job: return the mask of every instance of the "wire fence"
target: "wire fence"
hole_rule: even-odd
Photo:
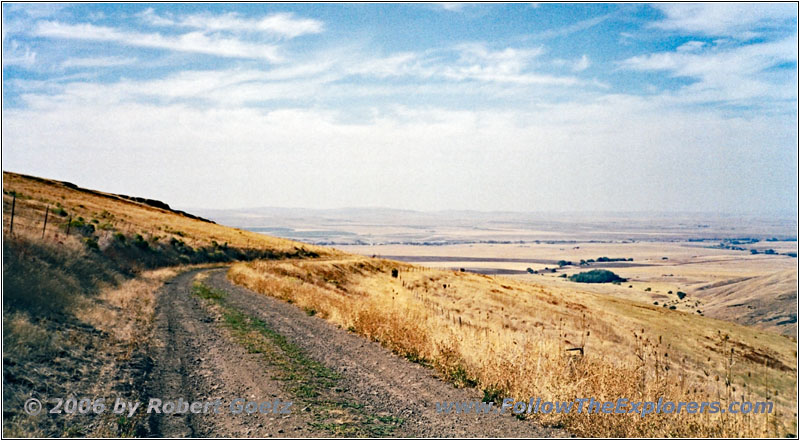
[[[3,231],[9,234],[32,236],[38,234],[44,239],[48,234],[48,225],[50,234],[67,233],[70,228],[70,219],[65,217],[66,211],[61,208],[36,200],[19,197],[15,193],[3,195]]]
[[[22,236],[53,241],[61,243],[68,237],[84,237],[93,236],[98,240],[108,240],[116,231],[128,235],[135,233],[136,229],[133,225],[115,218],[112,225],[111,220],[99,219],[86,219],[57,204],[19,196],[13,192],[3,193],[2,223],[3,233],[12,236]]]

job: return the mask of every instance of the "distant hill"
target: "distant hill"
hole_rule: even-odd
[[[734,279],[728,282],[705,286],[695,290],[695,295],[703,300],[706,313],[715,317],[779,332],[789,335],[797,336],[797,270],[787,270],[770,275]]]

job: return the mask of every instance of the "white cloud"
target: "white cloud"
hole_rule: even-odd
[[[10,66],[14,65],[29,68],[35,64],[37,55],[30,47],[21,45],[16,41],[11,41],[9,46],[4,49],[2,60],[3,66]]]
[[[576,72],[581,72],[585,70],[589,67],[590,67],[591,63],[588,57],[585,54],[573,65],[572,70]]]
[[[734,47],[715,47],[703,50],[696,46],[691,51],[683,50],[651,54],[629,58],[621,63],[622,68],[643,71],[665,71],[674,77],[694,78],[694,83],[684,87],[681,91],[684,98],[690,101],[731,101],[752,100],[758,98],[764,98],[776,100],[787,100],[796,99],[796,71],[793,79],[768,72],[771,68],[786,63],[796,63],[797,41],[793,36],[782,40]]]
[[[33,34],[38,36],[74,40],[99,41],[112,42],[122,45],[196,53],[225,57],[236,58],[262,59],[274,62],[282,61],[277,48],[273,45],[250,43],[235,39],[208,35],[198,32],[191,32],[173,36],[168,36],[157,33],[144,33],[121,30],[114,28],[89,24],[69,24],[53,21],[41,21],[34,27]]]
[[[58,14],[62,10],[70,6],[66,3],[27,2],[29,3],[10,3],[3,6],[4,12],[12,13],[20,13],[32,18],[41,18],[50,17]]]
[[[355,51],[335,52],[322,52],[298,62],[288,62],[266,70],[238,68],[173,72],[159,78],[144,80],[124,79],[110,83],[65,80],[59,83],[15,82],[15,88],[19,91],[22,102],[33,108],[45,108],[65,102],[104,103],[109,106],[130,103],[190,103],[205,108],[262,105],[266,103],[289,102],[305,105],[373,97],[393,97],[405,100],[410,97],[458,97],[461,101],[472,97],[519,100],[523,96],[530,98],[608,87],[595,81],[586,81],[570,76],[549,75],[537,72],[538,59],[545,50],[541,48],[505,48],[492,51],[482,44],[473,43],[426,53],[404,52],[377,57]],[[61,64],[61,68],[92,67],[106,67],[137,62],[137,59],[118,57],[70,58]],[[586,57],[568,62],[580,68],[589,62]],[[404,78],[401,83],[386,80],[392,78]]]
[[[653,24],[656,28],[672,30],[694,32],[707,35],[722,36],[731,36],[748,39],[758,35],[762,31],[786,26],[787,23],[797,19],[797,5],[792,3],[718,3],[665,3],[653,5],[667,16],[662,20]]]
[[[586,85],[583,81],[571,76],[560,76],[537,72],[536,61],[544,52],[544,48],[506,48],[498,50],[489,49],[484,43],[460,44],[453,48],[423,53],[405,52],[383,57],[370,58],[366,57],[350,61],[346,71],[351,74],[362,75],[371,75],[379,78],[408,76],[428,80],[445,80],[455,82],[474,81],[504,84],[529,85],[549,85],[572,86]]]
[[[149,8],[139,15],[146,22],[154,26],[183,27],[201,30],[207,32],[229,31],[234,32],[252,32],[267,33],[287,38],[293,38],[308,34],[315,34],[323,32],[324,26],[321,21],[305,18],[296,18],[292,13],[278,13],[258,18],[246,18],[236,13],[230,13],[218,15],[206,14],[195,14],[175,17],[171,16],[161,16],[155,13],[153,9]]]
[[[90,21],[97,21],[105,19],[106,17],[105,13],[101,11],[93,11],[95,12],[90,12],[87,17]]]
[[[546,39],[566,36],[571,34],[589,29],[602,23],[612,17],[612,14],[605,14],[605,15],[594,17],[576,22],[572,24],[558,28],[549,29],[531,34],[531,37],[535,39]]]
[[[103,67],[113,67],[133,64],[137,62],[137,58],[110,56],[112,57],[95,57],[73,58],[69,58],[63,61],[60,66],[65,69],[72,68]]]
[[[676,50],[679,52],[696,52],[700,50],[706,46],[706,43],[701,41],[689,41],[679,46]]]
[[[457,12],[462,10],[466,5],[466,3],[456,2],[443,2],[437,4],[443,9],[448,11]]]
[[[372,116],[351,121],[345,111],[287,108],[270,110],[236,107],[205,108],[174,103],[161,105],[129,102],[116,105],[81,99],[71,92],[55,105],[3,111],[4,169],[56,177],[111,191],[149,195],[179,206],[318,206],[387,205],[418,209],[471,208],[525,210],[615,209],[704,210],[742,209],[742,204],[755,204],[756,208],[791,207],[796,149],[785,147],[796,141],[796,128],[771,118],[729,118],[707,110],[685,112],[666,108],[652,100],[627,96],[610,96],[578,102],[562,102],[528,110],[448,110],[440,108],[385,107],[373,110]],[[230,188],[265,188],[263,192],[231,192]],[[235,80],[246,83],[247,72]],[[217,84],[202,85],[210,90]]]

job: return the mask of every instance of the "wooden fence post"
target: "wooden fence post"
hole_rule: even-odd
[[[43,240],[45,236],[45,232],[48,218],[49,210],[49,204],[46,208],[46,209],[43,228],[42,236]]]
[[[13,192],[12,197],[11,217],[10,220],[10,228],[9,233],[13,235],[13,224],[15,212],[15,208],[16,194],[14,193]]]
[[[70,215],[66,231],[66,235],[68,236],[70,232],[71,227],[72,215]]]

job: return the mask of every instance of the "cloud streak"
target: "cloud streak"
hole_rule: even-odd
[[[200,32],[190,32],[173,36],[169,36],[158,33],[148,33],[120,30],[115,28],[84,23],[76,24],[69,24],[56,21],[39,21],[33,31],[33,35],[58,39],[109,42],[127,46],[195,53],[231,58],[241,58],[258,59],[274,62],[281,62],[282,58],[278,53],[278,49],[275,45],[249,43],[237,39],[213,36],[209,36]]]
[[[682,88],[686,98],[692,101],[725,101],[730,102],[759,99],[796,99],[796,71],[793,79],[772,72],[773,68],[778,68],[786,63],[797,63],[797,40],[793,37],[777,41],[739,46],[718,46],[707,48],[703,45],[687,43],[679,47],[673,52],[662,52],[628,58],[620,63],[622,68],[639,71],[664,71],[675,77],[692,78],[695,82]]]
[[[732,36],[745,39],[753,38],[765,31],[773,30],[792,22],[796,23],[797,5],[788,3],[666,3],[653,5],[664,14],[665,18],[651,25],[656,28],[668,30],[693,32],[713,36]]]
[[[68,58],[61,63],[61,67],[65,69],[76,68],[86,68],[109,67],[113,67],[129,65],[137,62],[138,60],[132,57],[120,57],[113,56],[109,57],[95,57],[73,58]]]
[[[143,21],[153,26],[170,27],[180,27],[196,29],[205,32],[212,32],[227,31],[239,33],[246,33],[250,32],[270,34],[289,39],[304,35],[321,33],[324,29],[323,23],[317,20],[304,18],[296,18],[292,13],[277,13],[258,18],[247,18],[238,13],[217,14],[194,14],[179,16],[164,16],[156,14],[154,9],[150,8],[139,14]]]

